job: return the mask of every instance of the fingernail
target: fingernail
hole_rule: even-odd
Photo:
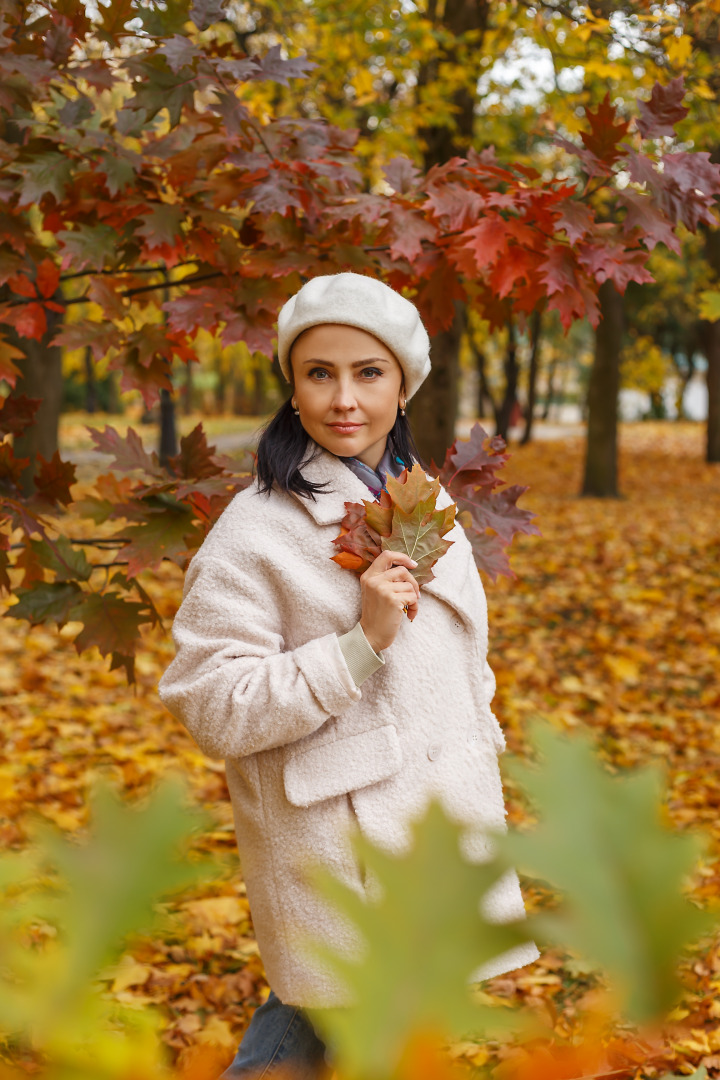
[[[415,560],[411,559],[410,560],[411,564],[413,567],[417,567],[418,563]]]

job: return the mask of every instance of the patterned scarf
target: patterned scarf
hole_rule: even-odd
[[[370,490],[376,500],[385,488],[388,473],[396,478],[406,466],[401,459],[392,455],[388,444],[376,471],[355,457],[340,457],[341,461],[363,481]]]

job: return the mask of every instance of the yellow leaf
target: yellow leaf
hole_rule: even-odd
[[[210,928],[220,925],[233,925],[247,918],[247,909],[245,903],[235,896],[220,896],[218,897],[210,897],[185,904],[184,908],[199,925]]]
[[[689,35],[684,34],[679,37],[674,36],[670,38],[666,46],[666,51],[668,58],[673,65],[678,66],[684,66],[687,62],[692,52],[692,40]]]
[[[119,994],[131,987],[144,985],[152,971],[150,966],[137,962],[131,955],[125,954],[116,966],[115,973],[111,989],[114,994]]]
[[[692,91],[696,96],[706,100],[715,100],[716,95],[705,80],[701,79],[691,86]]]
[[[196,1041],[202,1043],[207,1043],[229,1048],[235,1048],[238,1044],[239,1040],[233,1033],[228,1022],[213,1014],[204,1029],[197,1034]]]
[[[605,655],[603,658],[604,662],[614,676],[620,681],[630,683],[636,683],[639,679],[639,671],[637,666],[633,661],[628,658],[623,656]]]

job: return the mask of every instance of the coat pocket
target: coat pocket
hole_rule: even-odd
[[[396,727],[390,724],[308,749],[287,759],[283,771],[285,794],[290,804],[303,807],[365,787],[391,777],[399,771],[402,765],[402,752]]]

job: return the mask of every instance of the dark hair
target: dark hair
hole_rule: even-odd
[[[299,470],[317,456],[317,451],[293,409],[291,395],[276,412],[263,429],[258,444],[255,466],[261,492],[270,492],[274,484],[281,491],[296,493],[303,497],[315,500],[315,495],[324,491],[326,484],[315,484],[304,478]],[[410,468],[415,462],[422,463],[413,438],[407,416],[401,415],[398,407],[395,423],[388,436],[391,452]]]

